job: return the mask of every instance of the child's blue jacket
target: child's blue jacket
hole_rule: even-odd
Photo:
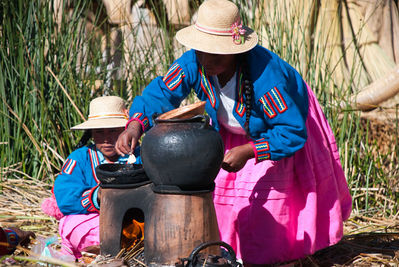
[[[247,53],[247,63],[250,69],[249,73],[254,86],[251,113],[249,124],[249,130],[257,162],[268,159],[277,160],[290,156],[303,147],[307,139],[306,122],[308,107],[308,100],[307,85],[296,70],[272,52],[258,45]],[[151,117],[156,113],[163,113],[178,107],[182,100],[186,98],[193,89],[200,100],[206,101],[205,110],[212,119],[213,127],[218,131],[220,126],[217,120],[217,112],[220,102],[219,98],[215,90],[213,78],[208,76],[197,60],[195,50],[189,50],[173,62],[167,73],[154,79],[143,91],[142,96],[136,96],[131,106],[129,114],[131,119],[140,121],[145,131],[151,128],[153,124]],[[246,120],[245,111],[245,97],[241,71],[239,70],[237,81],[236,99],[233,114],[243,128]]]
[[[70,154],[63,165],[60,173],[56,179],[54,185],[53,190],[59,209],[64,215],[77,214],[85,214],[93,212],[98,212],[100,207],[97,201],[97,194],[100,182],[97,177],[95,169],[100,163],[101,152],[96,149],[94,145],[89,145],[77,149]],[[139,147],[137,147],[134,154],[135,154],[137,159],[136,163],[141,165],[141,158],[139,155]],[[120,158],[117,163],[123,164],[127,162],[127,156]]]

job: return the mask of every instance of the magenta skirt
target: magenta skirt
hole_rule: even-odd
[[[59,222],[59,233],[61,237],[61,253],[68,255],[72,255],[76,258],[82,257],[81,253],[84,248],[100,244],[99,237],[99,213],[92,213],[88,214],[68,215],[61,218]]]
[[[221,239],[233,247],[237,254],[237,258],[247,263],[258,264],[268,264],[298,259],[312,254],[318,250],[337,243],[343,237],[343,223],[350,215],[352,203],[348,187],[340,161],[335,138],[313,92],[308,87],[309,103],[309,112],[306,124],[308,133],[308,138],[304,147],[292,156],[278,161],[266,160],[256,164],[254,159],[249,160],[242,170],[236,173],[231,173],[221,170],[215,181],[214,201]],[[248,139],[244,136],[233,134],[222,128],[220,132],[224,141],[226,151],[236,146],[248,143]]]

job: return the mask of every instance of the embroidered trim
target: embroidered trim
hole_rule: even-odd
[[[129,123],[134,120],[139,120],[141,123],[143,127],[143,131],[144,133],[147,129],[148,131],[149,125],[149,121],[147,117],[142,113],[136,112],[138,113],[134,113],[129,121]]]
[[[263,95],[259,100],[262,104],[264,113],[271,119],[275,117],[277,114],[274,109],[272,105],[266,96],[267,95]]]
[[[276,110],[280,113],[281,113],[285,112],[288,108],[286,103],[283,97],[279,91],[276,87],[272,88],[272,89],[259,99],[263,106],[263,109],[265,113],[270,119],[274,118],[277,114]]]
[[[257,158],[257,161],[260,161],[270,159],[270,153],[267,152],[270,150],[269,142],[267,141],[263,138],[260,139],[256,140],[254,143],[255,148],[257,152],[256,154]]]
[[[145,131],[145,127],[143,123],[140,119],[136,118],[131,118],[127,123],[125,127],[125,131],[127,129],[129,125],[132,121],[136,121],[139,122],[142,128],[143,133]]]
[[[99,185],[96,186],[90,189],[83,192],[82,197],[81,203],[82,207],[86,209],[91,212],[99,211],[98,210],[95,206],[92,199],[93,193]]]
[[[214,92],[211,84],[207,75],[205,75],[204,69],[202,65],[200,69],[199,67],[199,71],[201,76],[201,82],[200,84],[203,91],[207,96],[209,100],[212,107],[215,108],[216,101],[215,98]]]
[[[168,89],[172,91],[176,89],[182,82],[182,81],[185,76],[185,75],[181,67],[176,63],[175,62],[170,68],[162,80],[163,80]]]
[[[98,184],[100,182],[97,177],[96,174],[95,168],[99,165],[99,160],[96,149],[95,148],[93,149],[89,148],[88,152],[89,152],[90,161],[91,161],[92,174]]]
[[[248,142],[251,144],[254,152],[255,160],[256,158],[256,163],[260,162],[258,160],[258,156],[256,147],[253,141]]]
[[[282,113],[287,110],[287,105],[284,99],[279,91],[276,87],[274,87],[267,93],[274,105],[277,109],[279,113]]]
[[[89,198],[90,204],[90,205],[87,210],[91,212],[97,212],[99,211],[95,206],[92,199],[93,197],[93,193],[94,193],[96,189],[99,185],[98,185],[94,187],[90,190]]]
[[[89,197],[91,189],[84,191],[82,195],[82,197],[81,204],[83,208],[85,208],[90,204]]]
[[[241,70],[241,68],[237,76],[237,100],[235,104],[235,110],[237,114],[242,118],[245,113],[246,109],[244,104],[243,93],[243,82],[242,84],[243,76]]]
[[[70,159],[67,159],[63,166],[61,170],[61,173],[64,173],[69,175],[72,174],[73,171],[76,165],[77,164],[75,160],[68,158]]]

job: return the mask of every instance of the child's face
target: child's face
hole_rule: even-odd
[[[92,136],[93,138],[97,149],[102,152],[102,153],[107,160],[112,162],[116,161],[119,156],[116,151],[114,147],[119,135],[124,130],[124,126],[119,128],[109,128],[95,129],[91,130],[92,132]]]
[[[196,51],[196,55],[198,60],[200,64],[204,67],[207,74],[212,76],[214,75],[218,75],[227,72],[235,71],[236,61],[236,56],[234,55],[226,55],[212,54],[199,51]]]

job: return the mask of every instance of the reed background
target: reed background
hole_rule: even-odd
[[[90,99],[105,94],[122,96],[130,104],[134,96],[140,93],[153,77],[164,74],[173,59],[184,51],[172,38],[179,27],[168,24],[164,13],[156,11],[157,29],[152,41],[141,49],[133,45],[128,49],[123,45],[111,48],[108,35],[104,46],[104,36],[114,25],[109,25],[102,12],[90,12],[93,8],[91,1],[75,1],[74,11],[63,14],[63,24],[57,25],[54,20],[52,6],[48,1],[0,1],[0,184],[0,195],[2,183],[8,179],[35,180],[50,187],[54,181],[65,159],[80,139],[82,132],[69,130],[71,126],[81,123],[87,115]],[[315,92],[337,139],[342,162],[353,198],[353,215],[396,217],[398,213],[397,205],[398,197],[398,145],[398,124],[391,122],[387,124],[364,119],[361,112],[336,103],[343,103],[358,89],[356,81],[348,85],[337,81],[334,77],[334,69],[321,71],[321,62],[334,56],[327,47],[314,47],[316,53],[303,57],[305,35],[301,31],[293,32],[294,26],[281,24],[281,17],[276,16],[272,26],[266,32],[261,27],[266,19],[270,22],[270,17],[263,18],[252,1],[241,1],[244,23],[255,29],[267,42],[267,47],[297,68]],[[119,31],[127,38],[135,38],[138,28],[130,26],[129,30]],[[130,55],[130,61],[123,61],[117,66],[111,62],[118,56],[123,59]],[[195,10],[200,1],[189,1]],[[351,72],[355,80],[358,65]]]

